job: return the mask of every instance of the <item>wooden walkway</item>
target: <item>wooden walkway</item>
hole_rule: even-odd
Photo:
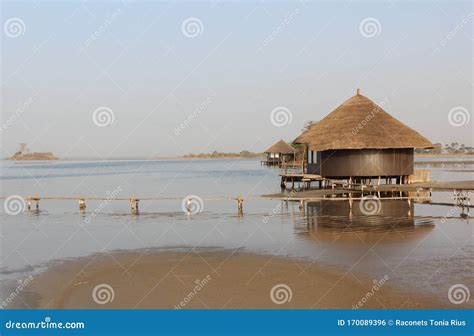
[[[142,197],[132,196],[128,197],[90,196],[48,196],[34,195],[23,198],[20,196],[13,196],[18,198],[22,198],[27,210],[31,210],[33,203],[38,211],[40,201],[74,201],[79,202],[79,211],[85,211],[86,207],[86,201],[126,201],[130,203],[132,213],[138,213],[139,203],[143,201],[162,201],[166,200],[175,201],[181,201],[184,208],[189,210],[193,202],[214,201],[231,201],[236,202],[238,214],[243,214],[243,209],[244,201],[257,200],[274,200],[288,202],[299,202],[301,209],[309,202],[326,201],[348,201],[352,207],[352,202],[364,200],[368,196],[377,196],[381,201],[388,200],[406,200],[409,202],[418,202],[437,205],[466,208],[472,208],[471,202],[472,192],[465,192],[469,189],[447,189],[448,186],[453,186],[467,188],[472,185],[461,182],[442,183],[437,186],[432,181],[428,185],[436,187],[427,189],[406,185],[391,185],[389,189],[384,186],[365,187],[363,190],[342,188],[305,190],[286,193],[258,196],[235,197],[225,196],[208,197],[188,196],[183,197],[175,196],[148,196]],[[447,202],[441,202],[435,203],[431,202],[433,190],[444,191],[449,190],[454,192],[450,197],[446,196],[437,198],[453,199],[453,203]],[[0,196],[0,199],[7,200],[12,196]]]
[[[452,192],[459,191],[474,191],[474,180],[464,181],[438,182],[434,181],[413,183],[409,184],[392,184],[370,185],[354,184],[350,185],[345,181],[334,180],[322,178],[321,176],[312,174],[278,174],[282,179],[282,183],[295,182],[314,181],[323,182],[326,186],[334,190],[344,190],[361,191],[362,189],[365,191],[417,191],[421,190],[444,191],[448,191]],[[309,193],[324,189],[311,189],[306,186],[301,185],[300,189],[304,190],[305,188]],[[294,189],[294,185],[292,185],[292,189]]]
[[[307,189],[311,188],[311,182],[319,182],[319,187],[322,188],[322,181],[327,180],[319,175],[314,174],[294,173],[283,173],[278,175],[281,177],[281,183],[280,185],[282,189],[286,189],[286,183],[291,183],[294,190],[295,184],[299,184],[300,189],[301,188]]]

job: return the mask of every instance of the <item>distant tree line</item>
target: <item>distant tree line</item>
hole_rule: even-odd
[[[474,154],[474,147],[466,146],[457,142],[453,142],[450,144],[446,144],[438,143],[434,144],[434,148],[432,149],[416,149],[415,152],[418,153],[441,154]]]
[[[262,155],[262,153],[256,153],[245,150],[238,153],[213,151],[212,153],[208,153],[190,154],[184,155],[185,158],[226,158],[239,157],[248,158],[257,157]]]

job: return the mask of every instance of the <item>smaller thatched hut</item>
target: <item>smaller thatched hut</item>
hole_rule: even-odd
[[[266,156],[262,163],[263,165],[272,166],[276,165],[280,166],[285,163],[295,160],[295,148],[290,145],[282,140],[280,140],[266,150],[264,152]]]

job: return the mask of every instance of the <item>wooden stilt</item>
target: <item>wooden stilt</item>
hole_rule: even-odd
[[[79,202],[79,209],[81,212],[85,211],[86,207],[85,199],[80,199]]]
[[[299,207],[300,211],[304,213],[305,207],[305,202],[304,200],[300,200],[300,202]]]
[[[139,199],[133,198],[130,199],[131,210],[132,214],[138,214],[139,210]]]
[[[243,214],[243,203],[244,201],[239,195],[237,199],[238,214],[241,215]]]
[[[470,194],[468,191],[466,198],[467,196],[467,214],[469,218],[470,216]]]
[[[192,197],[189,197],[186,202],[186,207],[187,215],[190,216],[192,215]]]

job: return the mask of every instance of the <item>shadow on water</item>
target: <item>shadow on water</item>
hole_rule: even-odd
[[[349,201],[335,200],[324,200],[307,203],[303,219],[297,222],[295,228],[297,235],[304,236],[318,241],[337,242],[359,241],[364,243],[375,242],[383,238],[384,242],[419,238],[427,234],[435,227],[433,219],[425,217],[415,217],[415,211],[414,202],[406,200],[382,199],[368,198],[361,200],[354,200],[351,207]]]

